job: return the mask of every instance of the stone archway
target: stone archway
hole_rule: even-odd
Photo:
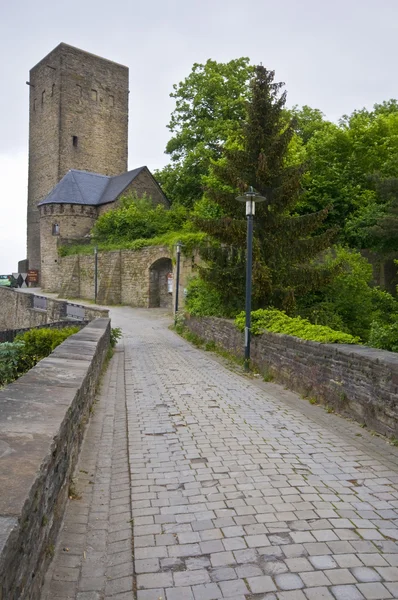
[[[172,262],[170,258],[163,257],[157,260],[149,267],[149,308],[161,307],[164,308],[172,308],[172,294],[168,292],[167,279],[167,275],[173,271]]]

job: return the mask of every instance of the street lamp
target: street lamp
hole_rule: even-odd
[[[94,300],[95,304],[97,303],[98,287],[98,249],[97,245],[95,245],[94,252]]]
[[[263,202],[267,199],[262,196],[250,185],[249,188],[243,195],[236,198],[237,200],[246,204],[247,230],[247,248],[246,271],[246,287],[245,310],[245,350],[244,354],[245,360],[244,365],[245,371],[249,371],[250,359],[250,339],[251,317],[252,274],[252,253],[253,231],[253,220],[255,212],[255,202]]]
[[[176,277],[175,300],[175,317],[174,322],[176,325],[177,319],[178,308],[179,300],[179,290],[180,268],[180,264],[181,250],[182,244],[179,240],[176,244],[176,251],[177,255],[176,266]]]

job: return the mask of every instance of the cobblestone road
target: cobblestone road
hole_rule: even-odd
[[[156,312],[120,308],[112,310],[113,325],[122,326],[125,337],[106,374],[95,414],[91,420],[77,472],[77,488],[82,497],[69,502],[65,522],[42,596],[43,600],[132,600],[218,600],[345,600],[398,598],[398,452],[381,439],[373,437],[353,423],[314,407],[276,385],[258,383],[225,368],[217,359],[190,346],[167,328],[167,320]]]

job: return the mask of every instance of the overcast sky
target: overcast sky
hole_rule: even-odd
[[[188,75],[194,62],[204,62],[209,58],[223,62],[243,56],[276,71],[276,79],[285,82],[288,93],[288,105],[305,104],[321,109],[329,119],[336,120],[343,114],[398,96],[397,61],[398,17],[398,0],[202,0],[148,0],[138,3],[134,0],[70,0],[66,2],[15,0],[1,3],[0,14],[0,183],[0,274],[16,271],[18,260],[25,258],[28,140],[28,79],[29,69],[62,41],[128,66],[130,70],[129,169],[146,164],[152,170],[169,162],[163,150],[170,135],[166,127],[174,104],[169,95],[173,86]]]

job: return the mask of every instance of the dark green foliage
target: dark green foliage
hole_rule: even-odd
[[[18,373],[22,359],[24,348],[24,343],[21,341],[16,341],[12,343],[6,342],[0,344],[0,387],[3,386],[12,381],[18,376]]]
[[[300,315],[307,318],[313,323],[326,325],[349,333],[355,336],[359,336],[364,343],[370,343],[369,336],[373,321],[387,324],[398,317],[398,301],[388,293],[370,285],[372,277],[372,267],[360,253],[346,248],[337,247],[325,254],[323,258],[327,266],[337,271],[335,278],[320,291],[302,296],[299,300],[297,310]]]
[[[294,307],[297,295],[316,288],[331,277],[331,273],[321,265],[311,262],[321,251],[329,246],[334,233],[330,230],[316,236],[317,230],[327,216],[327,210],[299,217],[295,212],[301,189],[301,180],[304,169],[302,165],[286,166],[291,139],[295,136],[294,123],[286,121],[284,109],[287,94],[281,90],[283,84],[274,82],[274,73],[259,65],[251,83],[251,99],[248,104],[247,115],[240,134],[229,141],[225,148],[223,157],[213,164],[210,175],[206,179],[206,197],[221,209],[223,217],[216,219],[196,218],[197,225],[217,242],[204,249],[202,255],[208,265],[200,269],[201,275],[211,286],[219,291],[226,306],[232,311],[243,304],[246,236],[246,225],[243,206],[234,199],[251,185],[267,200],[256,207],[253,258],[253,297],[255,306],[264,306],[272,304],[290,311]]]
[[[372,323],[369,339],[369,345],[372,347],[383,349],[395,352],[398,352],[398,319],[393,324],[383,324],[376,321]]]
[[[384,179],[377,178],[374,178],[376,196],[374,201],[370,202],[359,209],[356,213],[346,224],[345,228],[348,239],[359,248],[371,249],[383,255],[389,255],[398,251],[398,178]]]
[[[179,231],[187,220],[187,212],[183,206],[175,206],[169,209],[160,204],[154,207],[150,199],[146,197],[131,196],[122,199],[120,207],[101,215],[96,222],[92,232],[96,241],[109,243],[132,242],[139,239],[149,239],[166,233],[170,231]]]
[[[187,293],[185,305],[186,310],[193,316],[225,316],[225,309],[222,303],[220,295],[216,290],[212,288],[204,281],[197,277],[191,279],[187,287]]]
[[[326,326],[320,325],[314,325],[305,319],[299,317],[291,318],[282,311],[274,309],[260,309],[252,313],[252,324],[251,331],[253,335],[259,335],[265,331],[295,336],[306,340],[317,341],[323,343],[332,343],[355,344],[361,343],[359,338],[340,331],[335,331]],[[245,324],[245,313],[241,312],[236,318],[235,322],[238,328],[243,332]]]

